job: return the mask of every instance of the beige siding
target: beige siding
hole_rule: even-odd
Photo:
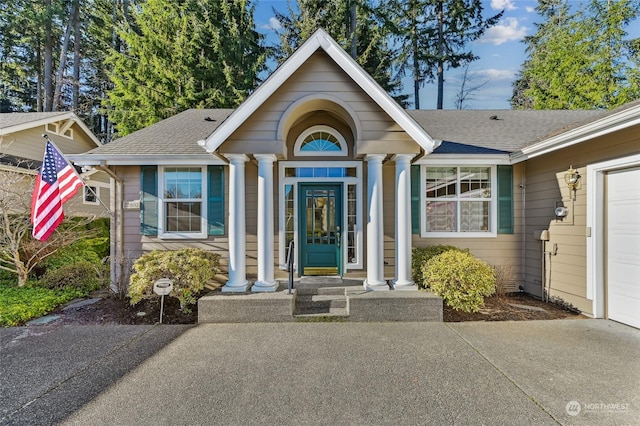
[[[44,153],[45,141],[41,134],[46,133],[44,125],[40,127],[29,129],[3,136],[2,143],[0,146],[0,153],[3,153],[35,160],[42,161]],[[84,133],[75,123],[72,127],[73,131],[74,139],[70,139],[59,135],[48,133],[51,139],[63,154],[76,154],[85,152],[97,147]]]
[[[514,187],[513,191],[514,197],[514,234],[498,234],[497,237],[481,238],[423,238],[419,235],[413,235],[413,247],[424,247],[443,244],[467,249],[475,256],[496,268],[500,268],[508,273],[510,285],[508,287],[508,291],[518,291],[520,286],[524,286],[523,258],[522,253],[523,242],[522,233],[524,229],[522,215],[523,215],[522,204],[523,195],[519,186],[522,181],[524,169],[522,165],[516,165],[513,170],[514,176],[513,181]]]
[[[358,154],[378,152],[388,152],[389,143],[394,143],[394,152],[418,152],[418,145],[370,98],[323,52],[318,52],[297,70],[250,118],[221,146],[220,151],[227,153],[259,153],[270,152],[284,155],[285,149],[281,141],[277,141],[277,130],[284,113],[291,104],[308,95],[325,92],[348,104],[355,111],[364,133],[356,136],[359,145],[356,150]],[[287,136],[295,140],[301,130],[297,129]]]
[[[186,247],[194,247],[212,251],[221,254],[222,274],[217,278],[222,282],[226,281],[228,254],[228,220],[225,220],[225,236],[212,236],[202,240],[164,240],[154,236],[143,236],[140,232],[140,209],[125,209],[124,220],[124,246],[125,256],[132,262],[145,252],[158,249],[171,250]],[[249,161],[246,165],[245,177],[246,183],[245,199],[246,229],[247,233],[246,248],[247,276],[255,278],[257,270],[257,166]],[[136,166],[118,166],[116,172],[124,182],[124,203],[140,199],[140,168]],[[225,189],[225,218],[228,218],[228,184]],[[275,222],[276,236],[273,253],[277,253],[277,222]],[[228,183],[228,171],[225,167],[225,181]],[[273,259],[277,265],[277,256]]]
[[[586,298],[586,244],[587,240],[586,217],[586,166],[590,164],[600,162],[638,153],[640,149],[640,138],[637,129],[628,129],[610,136],[603,137],[527,161],[525,165],[526,169],[526,202],[525,257],[526,261],[525,274],[525,288],[527,292],[540,296],[543,278],[547,281],[547,285],[550,289],[550,295],[571,304],[587,314],[593,314],[592,301]],[[581,176],[581,186],[576,192],[574,200],[564,180],[564,174],[570,166],[577,168]],[[534,239],[534,231],[549,229],[550,240],[544,244],[546,269],[543,276],[542,259],[543,242]],[[562,220],[556,220],[554,210],[557,205],[564,205],[569,209],[568,216]]]

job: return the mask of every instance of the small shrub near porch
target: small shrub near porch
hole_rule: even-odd
[[[202,291],[206,283],[212,280],[219,270],[219,254],[199,249],[186,248],[173,251],[156,250],[145,254],[136,261],[133,266],[135,271],[131,276],[128,291],[128,296],[133,306],[142,300],[158,297],[153,291],[154,283],[161,278],[170,278],[173,282],[173,290],[170,295],[180,301],[180,309],[187,314],[191,311],[190,306],[196,303],[198,293]]]
[[[425,280],[433,292],[442,297],[445,303],[453,309],[468,312],[477,312],[484,305],[484,298],[493,294],[496,288],[495,270],[489,265],[467,252],[450,250],[432,258],[423,266],[422,272]]]
[[[423,266],[431,259],[445,252],[453,250],[456,251],[462,251],[466,252],[468,250],[449,245],[435,245],[421,248],[414,248],[412,251],[412,278],[419,288],[425,289],[429,287],[429,286],[424,277],[423,272]]]

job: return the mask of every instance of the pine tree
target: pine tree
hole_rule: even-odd
[[[192,107],[236,107],[257,84],[259,72],[263,69],[266,58],[261,36],[255,31],[252,3],[246,0],[209,0],[178,2],[167,0],[150,0],[131,10],[131,21],[126,20],[119,34],[124,44],[122,51],[113,50],[106,61],[111,68],[109,75],[113,86],[105,103],[109,117],[115,124],[121,136]]]

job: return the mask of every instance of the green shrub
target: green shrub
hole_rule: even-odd
[[[180,302],[181,310],[186,313],[190,312],[189,305],[195,304],[197,295],[208,281],[212,280],[218,271],[220,255],[205,250],[188,248],[174,251],[164,251],[156,250],[143,255],[134,264],[134,272],[131,276],[128,291],[128,296],[132,305],[139,303],[143,299],[158,297],[153,291],[153,285],[159,278],[170,278],[173,282],[173,289],[170,296],[177,298]]]
[[[87,292],[95,290],[102,287],[101,276],[99,269],[101,267],[88,262],[80,262],[73,264],[69,264],[62,266],[57,269],[47,271],[38,284],[44,288],[53,289],[75,288]]]
[[[429,260],[423,268],[423,274],[429,285],[430,289],[443,298],[445,303],[453,309],[468,312],[477,312],[484,303],[484,298],[494,293],[496,284],[495,273],[492,267],[486,263],[474,257],[469,252],[447,251]]]
[[[103,263],[103,259],[109,256],[109,218],[100,218],[95,219],[85,226],[86,231],[85,238],[78,240],[71,244],[60,249],[55,253],[47,258],[33,270],[36,277],[41,277],[47,272],[65,265],[81,262],[88,262],[98,266]]]
[[[107,245],[107,256],[108,252],[109,237],[98,237],[96,238],[83,239],[75,242],[68,246],[62,248],[43,262],[45,271],[48,272],[59,268],[63,266],[83,262],[95,265],[100,265],[104,256],[104,246]]]
[[[84,291],[74,288],[69,288],[54,290],[29,285],[22,287],[15,285],[9,285],[0,282],[0,326],[5,327],[16,326],[34,318],[40,317],[52,311],[62,304],[74,299],[85,295]]]
[[[449,245],[435,245],[422,248],[414,248],[412,251],[412,278],[419,288],[427,288],[429,283],[424,280],[423,269],[424,265],[432,258],[450,250],[459,251],[468,251],[465,249],[461,249],[457,247]]]

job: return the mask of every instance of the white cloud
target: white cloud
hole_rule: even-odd
[[[516,75],[516,71],[507,69],[481,69],[474,72],[479,79],[489,79],[493,82],[504,81],[512,81]]]
[[[519,41],[526,35],[528,28],[520,25],[517,18],[509,17],[510,18],[505,18],[497,25],[488,29],[485,34],[480,40],[481,43],[490,43],[496,45],[500,45],[509,41]]]
[[[534,13],[535,12],[535,8],[530,6],[528,6],[525,8],[526,12],[530,13]]]
[[[269,20],[268,24],[265,24],[261,26],[262,29],[269,30],[274,30],[276,31],[281,29],[282,27],[280,23],[276,17],[270,17]]]
[[[517,9],[517,8],[513,2],[513,0],[491,0],[491,8],[495,10],[513,10]]]

